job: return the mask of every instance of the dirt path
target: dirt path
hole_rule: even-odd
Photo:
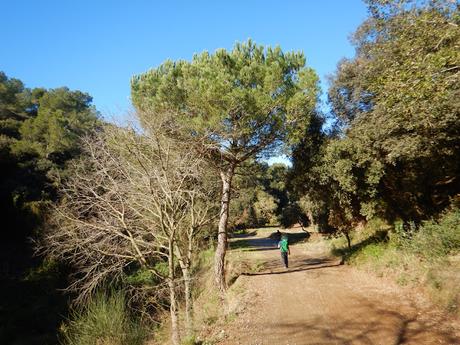
[[[266,238],[271,231],[261,231],[256,235],[245,239],[252,247],[242,253],[249,259],[265,263],[261,272],[247,273],[239,277],[230,290],[235,294],[238,305],[233,306],[235,316],[223,327],[220,344],[268,345],[287,344],[293,345],[312,344],[460,344],[458,324],[437,312],[422,298],[413,294],[389,281],[371,276],[325,256],[313,246],[295,245],[291,247],[290,267],[287,271],[281,265],[278,252],[273,242]]]

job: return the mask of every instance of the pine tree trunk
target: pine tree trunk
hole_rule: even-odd
[[[223,296],[226,290],[225,273],[225,258],[227,246],[227,228],[229,213],[229,208],[231,187],[231,183],[234,172],[234,165],[231,165],[227,170],[221,171],[222,187],[221,206],[219,223],[218,228],[218,239],[215,257],[215,282],[222,296]]]
[[[178,318],[178,308],[176,294],[175,283],[174,262],[174,258],[173,245],[171,240],[169,246],[168,271],[169,269],[168,283],[170,298],[170,306],[171,328],[171,339],[173,345],[180,345],[179,325]]]

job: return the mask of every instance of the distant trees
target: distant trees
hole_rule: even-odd
[[[288,192],[285,184],[285,180],[288,168],[285,164],[274,164],[270,166],[267,163],[255,161],[248,161],[238,169],[232,185],[233,197],[229,212],[230,216],[229,223],[229,229],[234,230],[261,226],[278,224],[283,210],[289,201]]]
[[[256,191],[256,200],[254,206],[255,214],[257,218],[262,225],[276,225],[277,223],[276,213],[277,205],[277,201],[272,195],[262,190]]]
[[[312,69],[305,67],[305,59],[302,53],[285,53],[279,48],[265,48],[249,42],[236,44],[232,51],[221,49],[212,54],[206,52],[195,55],[191,61],[168,61],[154,69],[134,78],[132,82],[132,99],[138,109],[150,109],[149,116],[140,118],[142,123],[154,122],[157,111],[173,111],[177,122],[183,124],[186,129],[185,136],[197,153],[201,153],[218,169],[222,183],[220,219],[218,229],[218,242],[215,259],[215,272],[216,284],[222,293],[226,288],[224,271],[227,242],[227,231],[231,186],[236,168],[249,159],[272,154],[288,137],[297,138],[304,133],[310,121],[310,116],[315,108],[318,95],[318,77]]]
[[[79,139],[97,127],[98,123],[95,108],[91,106],[92,98],[87,94],[80,91],[71,91],[67,88],[59,88],[54,90],[44,91],[37,103],[37,115],[33,117],[26,119],[20,128],[21,140],[15,145],[15,151],[20,152],[27,151],[31,153],[58,163],[75,156],[79,153]]]
[[[70,262],[76,269],[76,280],[72,286],[79,292],[80,298],[84,298],[109,282],[119,281],[137,271],[144,271],[158,282],[142,288],[155,295],[163,291],[162,284],[166,284],[169,297],[173,344],[180,344],[177,289],[181,280],[185,291],[187,335],[193,334],[192,293],[192,268],[199,246],[199,235],[214,217],[215,182],[206,180],[206,164],[199,156],[186,154],[186,143],[173,139],[164,134],[174,129],[167,115],[160,117],[157,113],[155,123],[144,127],[142,135],[125,128],[108,127],[101,133],[86,140],[84,157],[74,167],[75,173],[65,181],[61,190],[61,202],[51,218],[55,225],[44,239],[45,251],[53,257]],[[178,267],[182,273],[182,279],[177,277]]]
[[[459,170],[460,148],[460,111],[458,99],[460,94],[460,52],[459,7],[451,1],[388,1],[368,0],[370,16],[359,28],[353,38],[356,49],[356,57],[340,61],[336,74],[332,77],[329,95],[333,113],[336,117],[339,131],[332,130],[330,135],[319,135],[317,145],[300,143],[294,150],[293,182],[307,197],[311,212],[327,226],[346,231],[358,222],[378,216],[391,220],[400,219],[406,223],[412,221],[416,223],[440,212],[460,190]]]

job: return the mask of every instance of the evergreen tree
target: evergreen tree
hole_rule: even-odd
[[[197,150],[205,155],[218,167],[222,181],[222,197],[215,265],[217,287],[223,292],[226,288],[224,276],[224,263],[227,244],[227,229],[231,184],[236,168],[249,159],[273,154],[287,138],[295,141],[304,133],[316,104],[318,93],[318,77],[312,69],[305,66],[305,58],[301,52],[284,53],[279,47],[274,48],[259,46],[250,41],[243,43],[237,43],[232,51],[221,49],[212,54],[206,52],[195,55],[191,61],[169,61],[146,73],[132,79],[132,98],[136,108],[153,110],[145,114],[152,114],[162,111],[174,112],[178,121],[188,129],[188,139]],[[142,118],[144,122],[155,121],[155,118]]]

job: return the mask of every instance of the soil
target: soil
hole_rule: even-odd
[[[390,279],[380,278],[346,265],[341,265],[340,260],[325,255],[324,247],[299,243],[291,246],[290,264],[288,270],[282,266],[279,252],[273,240],[266,238],[274,229],[266,229],[234,242],[245,240],[251,246],[242,252],[246,260],[263,263],[263,270],[244,272],[229,289],[229,311],[226,321],[216,325],[212,335],[217,344],[271,345],[284,344],[294,345],[309,344],[450,344],[460,344],[460,326],[458,320],[438,310],[422,295],[411,289],[399,286]],[[302,230],[293,230],[289,236],[298,239],[302,237]]]

